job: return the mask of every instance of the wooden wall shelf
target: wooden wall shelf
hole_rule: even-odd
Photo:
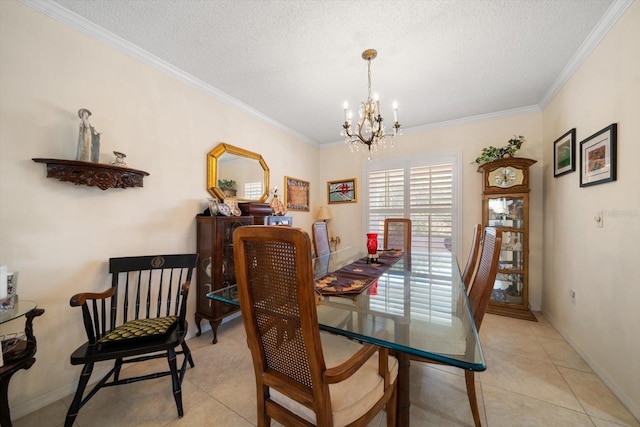
[[[147,172],[130,168],[106,164],[69,160],[38,158],[33,158],[33,162],[44,163],[47,165],[47,178],[55,178],[61,181],[73,183],[79,185],[95,186],[103,190],[111,188],[143,187],[143,177],[150,175]]]

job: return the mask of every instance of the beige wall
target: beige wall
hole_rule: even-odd
[[[39,348],[36,364],[28,371],[17,372],[10,385],[10,402],[14,418],[74,391],[81,368],[69,365],[70,352],[85,340],[80,311],[69,308],[69,298],[77,292],[107,289],[108,257],[158,253],[194,252],[195,248],[195,215],[206,206],[206,154],[221,140],[262,154],[271,170],[271,183],[281,187],[286,174],[314,182],[318,174],[317,149],[202,92],[15,1],[2,1],[0,1],[0,264],[19,271],[19,298],[35,300],[47,312],[34,322]],[[92,111],[91,123],[101,135],[101,162],[113,160],[112,150],[126,152],[128,166],[151,173],[144,180],[144,188],[103,190],[47,179],[44,165],[30,160],[37,157],[75,159],[79,120],[75,112],[83,107]],[[292,213],[296,224],[310,230],[310,213]],[[190,295],[189,319],[193,319],[196,298]],[[4,326],[3,331],[20,329],[23,321]]]
[[[28,371],[18,372],[11,383],[10,398],[14,418],[73,392],[80,369],[69,364],[69,353],[85,339],[78,312],[68,307],[69,296],[80,291],[105,289],[109,256],[193,251],[195,244],[195,214],[203,208],[206,197],[206,153],[221,140],[262,154],[271,170],[271,185],[282,189],[284,175],[311,181],[311,212],[290,212],[296,225],[309,230],[320,205],[326,205],[326,181],[354,177],[361,183],[364,160],[341,145],[318,149],[165,74],[92,39],[13,0],[0,2],[0,262],[20,271],[20,298],[36,300],[47,311],[35,324],[39,347],[38,362]],[[632,267],[638,253],[630,241],[638,241],[639,216],[605,218],[605,228],[596,230],[591,220],[594,209],[638,209],[639,170],[630,163],[639,155],[640,146],[632,141],[638,133],[638,55],[631,42],[638,39],[638,6],[637,2],[543,113],[527,109],[520,114],[438,128],[407,131],[392,151],[379,154],[378,159],[458,152],[462,169],[463,230],[470,230],[481,218],[480,175],[471,163],[485,145],[503,145],[513,134],[524,135],[528,141],[518,155],[539,160],[532,168],[531,219],[531,307],[544,310],[628,405],[640,401],[638,379],[627,370],[639,357],[637,334],[629,326],[640,325],[637,308],[639,277]],[[46,179],[44,167],[29,160],[34,157],[74,159],[79,121],[75,113],[81,106],[94,111],[90,121],[102,135],[101,161],[110,162],[113,149],[125,152],[129,166],[149,172],[143,188],[104,191]],[[577,127],[579,140],[612,122],[620,123],[619,182],[580,190],[577,172],[555,180],[550,170],[552,141],[571,127]],[[330,223],[331,234],[341,236],[343,247],[363,244],[362,195],[359,191],[359,203],[330,206],[334,218]],[[464,256],[470,247],[470,233],[465,233],[457,255]],[[567,282],[577,286],[577,305],[569,303]],[[191,297],[190,319],[196,302]]]
[[[640,157],[640,49],[640,2],[635,1],[543,112],[544,157],[544,189],[545,199],[543,307],[546,315],[639,419],[640,417],[640,332],[640,270],[637,265],[640,260],[640,169],[636,160]],[[612,123],[618,123],[618,181],[580,189],[578,171],[558,178],[553,177],[553,141],[575,126],[578,151],[579,142]],[[604,228],[597,228],[593,218],[598,210],[605,210]],[[575,305],[569,295],[570,288],[576,291]]]

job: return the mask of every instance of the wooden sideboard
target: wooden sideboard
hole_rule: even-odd
[[[197,251],[199,255],[196,292],[197,296],[197,306],[195,316],[195,320],[198,331],[197,336],[201,335],[201,322],[203,318],[209,321],[213,334],[212,344],[217,343],[217,330],[223,319],[239,311],[239,308],[206,298],[207,293],[235,284],[235,273],[232,234],[235,229],[242,226],[253,225],[254,221],[254,216],[219,216],[199,215],[196,217],[197,223]]]

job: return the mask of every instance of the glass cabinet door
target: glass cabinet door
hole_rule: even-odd
[[[496,198],[492,198],[488,200],[488,225],[494,227],[507,227],[520,229],[524,228],[524,203],[523,198],[501,197]]]
[[[523,296],[526,266],[524,249],[526,245],[525,236],[526,229],[524,211],[524,199],[520,197],[492,197],[487,200],[488,225],[502,229],[502,243],[498,271],[492,294],[491,300],[498,303],[519,305],[523,304]]]

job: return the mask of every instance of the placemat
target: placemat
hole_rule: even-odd
[[[368,288],[402,256],[403,251],[398,249],[391,249],[387,250],[378,251],[378,260],[367,264],[368,257],[364,257],[340,269],[326,275],[318,279],[314,280],[315,291],[323,295],[348,295],[359,294]]]

